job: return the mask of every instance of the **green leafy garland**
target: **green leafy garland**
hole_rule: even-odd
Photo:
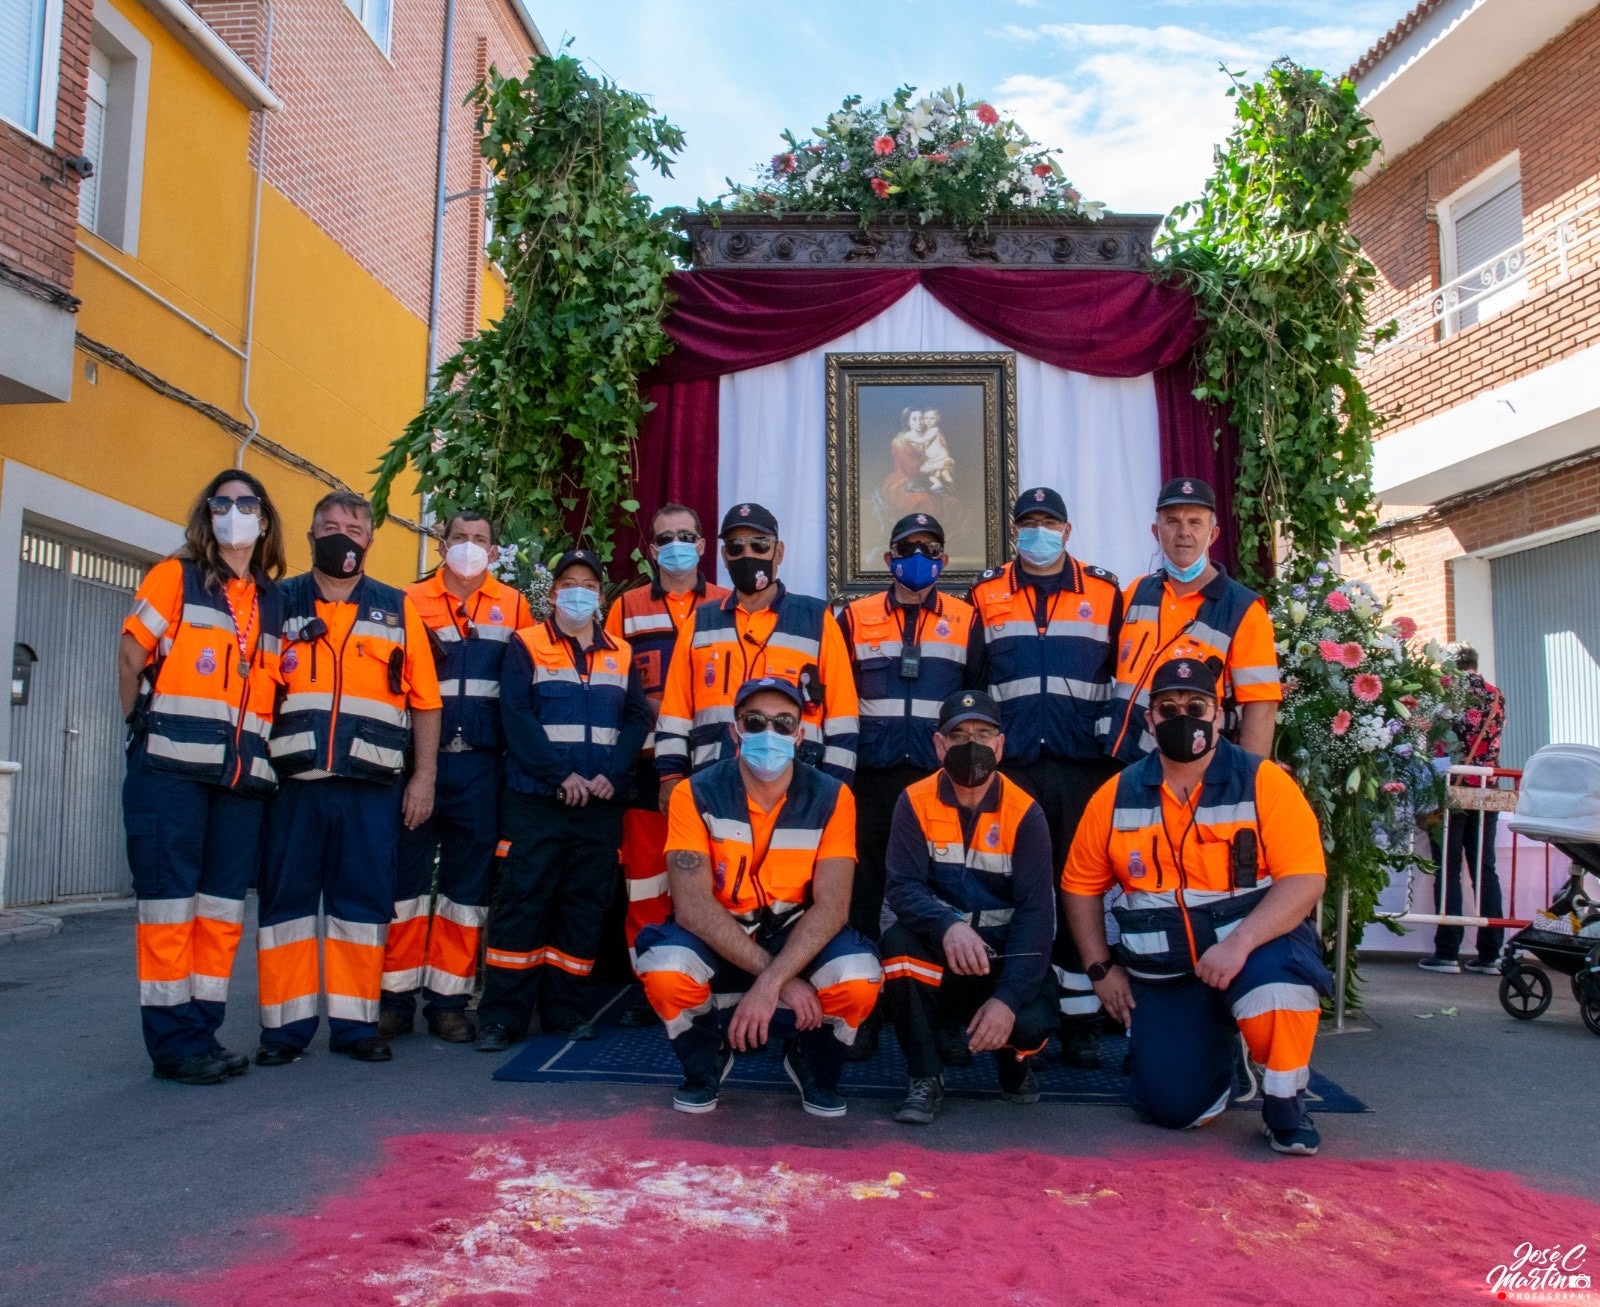
[[[1174,210],[1160,251],[1163,264],[1192,290],[1208,329],[1199,354],[1199,397],[1215,401],[1229,413],[1239,436],[1240,460],[1234,494],[1243,574],[1260,586],[1279,575],[1303,579],[1315,562],[1346,546],[1363,550],[1377,522],[1371,486],[1371,440],[1382,420],[1371,410],[1357,374],[1362,349],[1370,345],[1365,308],[1378,276],[1349,227],[1349,207],[1356,179],[1380,147],[1349,80],[1331,83],[1320,73],[1281,59],[1255,84],[1234,83],[1228,94],[1237,99],[1236,122],[1201,199]]]
[[[508,292],[504,316],[441,366],[423,409],[388,450],[377,471],[372,502],[381,521],[396,477],[410,466],[436,518],[467,506],[486,513],[523,556],[547,558],[576,538],[609,559],[616,521],[638,507],[630,497],[633,443],[646,409],[636,379],[670,348],[663,324],[676,241],[668,216],[652,213],[649,198],[637,190],[634,162],[640,159],[666,177],[682,132],[654,113],[645,99],[588,74],[578,60],[564,56],[535,58],[523,79],[491,75],[472,92],[483,155],[495,176],[487,207],[492,231],[487,253],[504,271]]]

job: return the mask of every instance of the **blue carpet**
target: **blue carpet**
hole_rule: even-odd
[[[574,1043],[556,1035],[532,1038],[493,1073],[496,1080],[537,1083],[614,1083],[677,1086],[682,1071],[663,1028],[633,1029],[617,1026],[611,1020],[622,1005],[613,1001],[604,1007],[596,1021],[597,1039]],[[1108,1035],[1102,1037],[1102,1068],[1090,1071],[1067,1067],[1054,1037],[1039,1063],[1042,1101],[1062,1103],[1127,1104],[1130,1081],[1120,1072],[1129,1044],[1124,1036]],[[875,1056],[866,1063],[847,1063],[840,1090],[849,1097],[897,1099],[904,1094],[907,1080],[903,1058],[892,1032],[886,1028]],[[761,1052],[738,1056],[725,1084],[732,1088],[771,1092],[795,1092],[782,1067],[779,1049],[775,1041]],[[992,1054],[976,1054],[970,1067],[945,1069],[946,1096],[962,1098],[999,1098]],[[1307,1093],[1308,1105],[1314,1112],[1359,1113],[1371,1110],[1365,1103],[1314,1070]],[[1259,1109],[1259,1096],[1235,1099],[1234,1107]]]

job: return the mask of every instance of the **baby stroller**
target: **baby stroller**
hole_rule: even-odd
[[[1545,1013],[1552,999],[1552,981],[1545,967],[1569,977],[1584,1023],[1593,1034],[1600,1035],[1600,901],[1590,895],[1585,881],[1589,874],[1600,875],[1600,747],[1561,744],[1542,747],[1525,765],[1516,812],[1507,820],[1511,830],[1552,845],[1572,860],[1570,878],[1551,904],[1505,943],[1499,998],[1504,1011],[1516,1018],[1529,1021]],[[1529,952],[1542,966],[1517,956]]]

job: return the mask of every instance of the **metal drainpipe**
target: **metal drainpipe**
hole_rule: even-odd
[[[441,292],[444,230],[447,190],[446,175],[452,76],[453,35],[456,0],[445,0],[441,63],[441,82],[437,139],[435,206],[426,347],[425,396],[432,386],[435,372]],[[425,494],[422,499],[421,521],[424,531],[418,542],[418,576],[427,572],[429,536],[425,533],[430,521]]]
[[[241,384],[241,406],[249,421],[249,433],[241,442],[236,454],[235,467],[243,469],[246,454],[259,432],[260,419],[250,403],[249,394],[254,337],[254,317],[256,300],[263,176],[269,118],[263,110],[261,117],[254,172],[254,189],[251,246],[247,288],[247,299]],[[270,71],[274,14],[270,0],[266,0],[266,23],[262,81],[270,87]]]

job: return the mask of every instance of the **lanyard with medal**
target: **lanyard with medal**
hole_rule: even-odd
[[[251,657],[248,646],[250,634],[254,631],[259,615],[259,593],[253,590],[249,624],[241,628],[236,611],[228,587],[225,583],[223,587],[223,597],[227,604],[234,627],[240,655],[236,670],[241,679],[247,679],[251,669]]]

